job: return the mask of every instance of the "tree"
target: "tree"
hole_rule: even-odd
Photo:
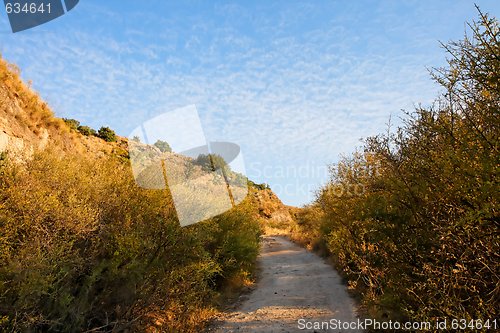
[[[117,139],[116,133],[111,129],[108,127],[101,127],[98,132],[98,137],[108,142],[115,142]]]
[[[162,152],[164,153],[167,152],[172,152],[172,150],[170,146],[167,142],[161,140],[157,140],[155,144],[153,145],[156,147]]]

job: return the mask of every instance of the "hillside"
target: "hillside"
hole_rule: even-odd
[[[271,189],[257,185],[252,187],[255,189],[250,191],[252,201],[257,209],[254,213],[255,218],[260,221],[264,229],[265,234],[270,235],[281,235],[289,234],[295,223],[295,215],[301,209],[294,207],[285,205]]]
[[[0,58],[0,151],[8,154],[11,159],[18,161],[25,161],[30,159],[36,151],[43,151],[47,146],[65,152],[78,152],[82,154],[88,154],[99,157],[108,156],[117,156],[127,159],[129,147],[137,154],[146,156],[147,164],[154,164],[150,161],[162,159],[167,160],[174,176],[184,174],[189,167],[192,179],[198,179],[200,183],[207,184],[213,183],[214,179],[198,165],[194,165],[191,158],[173,153],[162,153],[157,147],[136,142],[118,136],[116,142],[107,142],[93,135],[84,135],[63,120],[54,116],[48,105],[27,85],[22,82],[19,76],[20,71],[17,67]],[[258,208],[258,212],[255,216],[263,225],[280,230],[287,227],[293,219],[292,215],[296,208],[284,205],[276,195],[269,188],[250,182],[250,196],[254,205]],[[140,183],[163,183],[164,179],[162,173],[153,168],[150,177],[144,174],[136,180]],[[209,188],[212,192],[220,190],[216,186]],[[242,180],[236,184],[241,188]],[[137,167],[143,171],[145,166]]]
[[[226,212],[194,225],[182,228],[179,224],[173,199],[168,190],[140,188],[132,174],[127,139],[118,136],[114,142],[107,142],[88,129],[76,126],[74,120],[63,120],[55,117],[45,102],[30,88],[20,80],[18,68],[0,60],[0,331],[55,331],[70,332],[91,330],[95,332],[114,330],[188,332],[198,332],[214,314],[221,303],[220,293],[229,287],[237,289],[251,282],[259,246],[259,236],[267,219],[279,223],[287,219],[287,209],[270,190],[261,190],[255,184],[249,187],[249,196],[241,196],[240,204]],[[203,183],[209,193],[222,183],[221,176],[195,163],[193,159],[171,153],[161,153],[157,147],[136,143],[141,149],[154,156],[169,158],[169,165],[183,175],[189,170],[199,184]],[[241,179],[239,175],[228,171],[228,180]]]

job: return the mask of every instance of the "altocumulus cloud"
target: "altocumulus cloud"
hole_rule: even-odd
[[[81,3],[72,18],[37,31],[14,35],[0,34],[0,50],[6,58],[19,64],[25,78],[33,80],[34,86],[47,99],[59,116],[77,118],[95,127],[107,124],[124,136],[138,124],[156,115],[195,103],[200,113],[208,139],[230,141],[241,144],[247,165],[267,165],[277,168],[288,166],[299,168],[303,164],[322,166],[336,161],[339,154],[353,151],[360,139],[384,130],[391,114],[397,115],[401,108],[411,109],[418,102],[429,103],[438,92],[429,78],[426,68],[443,64],[443,54],[438,45],[437,39],[459,38],[460,30],[451,35],[440,24],[444,18],[439,12],[439,5],[416,3],[408,7],[428,17],[420,18],[402,8],[384,3],[375,9],[354,5],[300,3],[287,5],[279,4],[250,8],[234,4],[219,4],[199,11],[186,9],[186,16],[164,15],[159,11],[113,11],[113,5],[87,1]],[[462,29],[466,10],[472,13],[473,3],[461,3],[447,23],[455,29]],[[266,179],[259,170],[249,169],[248,176],[283,189],[288,180],[284,177],[277,179]],[[302,204],[311,198],[311,193],[295,193],[279,193],[288,204]],[[326,175],[312,172],[310,177],[302,177],[300,181],[313,188],[326,180]]]

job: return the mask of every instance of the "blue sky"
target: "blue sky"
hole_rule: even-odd
[[[430,79],[426,69],[444,65],[445,55],[438,42],[461,39],[467,22],[477,17],[473,1],[159,1],[111,1],[81,0],[79,5],[69,13],[47,24],[16,34],[11,34],[4,9],[0,11],[0,54],[20,67],[24,79],[33,81],[33,86],[50,104],[57,116],[75,118],[95,128],[106,124],[125,137],[138,125],[160,114],[194,104],[199,112],[207,139],[211,141],[229,141],[241,145],[249,178],[270,184],[286,204],[301,205],[311,201],[315,192],[328,178],[326,166],[336,162],[341,154],[348,154],[360,145],[360,139],[385,131],[390,116],[397,120],[401,109],[411,110],[417,103],[430,104],[440,90]],[[500,1],[476,0],[482,11],[498,16]]]

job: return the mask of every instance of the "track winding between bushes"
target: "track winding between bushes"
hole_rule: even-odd
[[[229,332],[248,332],[252,333],[273,332],[358,332],[354,330],[331,329],[333,326],[316,329],[306,329],[305,324],[312,325],[314,321],[319,322],[334,320],[339,320],[343,322],[357,321],[355,302],[348,294],[337,272],[321,258],[291,242],[284,237],[274,236],[264,236],[261,251],[258,261],[260,268],[260,276],[254,289],[250,294],[242,296],[236,310],[228,313],[218,320],[209,331],[218,333]]]

